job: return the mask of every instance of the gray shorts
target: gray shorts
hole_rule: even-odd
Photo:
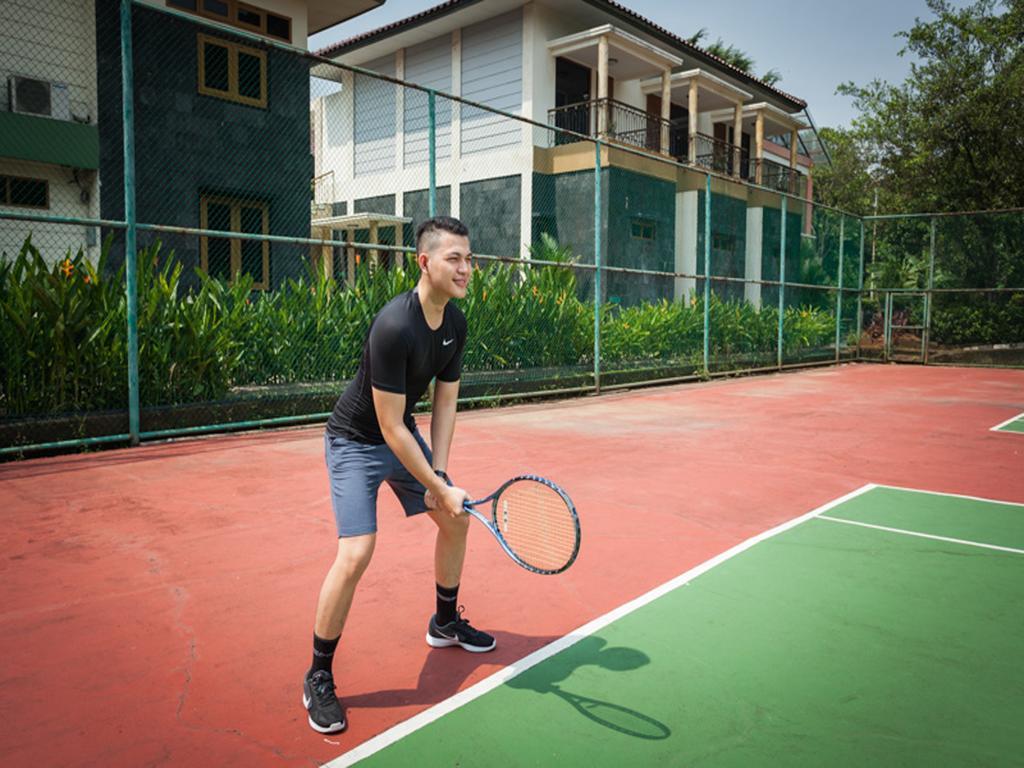
[[[402,464],[386,444],[367,444],[325,433],[325,456],[335,518],[339,537],[349,537],[375,533],[377,529],[376,507],[377,495],[381,483],[386,481],[399,500],[407,517],[427,511],[423,497],[426,489]],[[432,463],[432,453],[417,429],[413,434],[429,463]]]

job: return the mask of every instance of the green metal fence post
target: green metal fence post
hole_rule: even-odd
[[[129,439],[132,446],[140,442],[140,412],[137,303],[137,240],[135,194],[134,108],[133,99],[133,58],[132,49],[131,0],[122,0],[120,12],[123,116],[124,204],[124,213],[126,225],[125,247],[127,319],[128,410],[129,414]]]
[[[436,92],[432,88],[428,92],[428,154],[429,176],[428,213],[431,218],[437,215],[436,206]]]
[[[709,376],[710,330],[710,264],[711,242],[711,177],[709,173],[706,177],[704,216],[704,301],[703,324],[703,371],[705,376]]]
[[[930,330],[931,308],[934,285],[934,271],[936,244],[936,218],[932,218],[930,228],[929,264],[927,290],[925,295],[924,318],[922,338],[922,359],[924,364],[928,364],[928,357],[930,341]]]
[[[780,252],[780,266],[778,312],[777,353],[777,365],[780,369],[783,364],[783,348],[784,314],[785,259],[786,255],[786,232],[787,198],[782,196],[781,205]]]
[[[862,331],[862,322],[863,314],[862,309],[864,266],[865,240],[865,230],[863,218],[860,221],[860,235],[859,260],[858,283],[857,308],[857,357],[860,358],[860,350]]]
[[[601,151],[602,143],[598,139],[595,143],[594,214],[595,279],[594,284],[594,379],[595,393],[600,395],[600,378],[601,374],[600,357],[600,319],[602,299],[601,281],[602,225]]]
[[[838,364],[840,357],[841,327],[842,311],[844,254],[845,234],[845,216],[840,215],[838,274],[838,285],[836,305],[835,360]]]
[[[892,294],[890,291],[884,291],[884,308],[883,331],[884,336],[883,351],[883,361],[888,362],[891,354],[891,324]]]

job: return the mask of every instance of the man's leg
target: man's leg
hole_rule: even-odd
[[[428,509],[428,514],[438,527],[435,545],[435,579],[437,583],[437,611],[430,621],[426,641],[433,647],[446,647],[458,645],[467,650],[475,652],[491,651],[496,645],[493,637],[472,627],[456,609],[458,591],[465,557],[467,536],[470,524],[468,514],[454,518],[446,513]]]
[[[434,563],[435,567],[435,577],[438,584],[447,588],[454,588],[459,585],[464,562],[469,524],[469,515],[463,515],[458,518],[453,518],[446,513],[428,509],[428,514],[438,527],[435,543]]]
[[[314,630],[314,648],[312,665],[305,678],[303,702],[309,712],[308,719],[311,727],[322,733],[331,733],[344,729],[346,725],[344,714],[336,697],[332,670],[333,656],[349,612],[357,585],[371,559],[375,545],[376,533],[350,537],[339,537],[337,555],[323,582],[319,595]]]
[[[314,630],[317,636],[326,639],[335,639],[341,635],[353,598],[356,587],[371,559],[375,547],[376,533],[367,535],[339,538],[336,558],[326,576],[320,590]]]

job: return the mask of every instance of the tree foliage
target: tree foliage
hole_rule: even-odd
[[[951,211],[1007,208],[1024,205],[1024,138],[1018,122],[1024,111],[1024,0],[979,0],[959,9],[949,0],[927,0],[933,18],[917,19],[912,29],[897,34],[907,42],[901,53],[916,57],[906,81],[896,85],[877,79],[863,86],[845,82],[838,91],[851,97],[859,113],[850,130],[832,132],[836,153],[862,168],[846,177],[850,189],[840,189],[843,177],[822,175],[821,191],[837,201],[861,198],[865,171],[879,189],[880,209],[896,211]]]

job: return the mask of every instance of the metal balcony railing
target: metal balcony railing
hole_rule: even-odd
[[[548,125],[590,137],[594,137],[668,155],[681,162],[688,162],[689,139],[686,118],[670,121],[614,99],[599,99],[580,102],[550,109],[548,115]],[[802,174],[788,167],[765,159],[752,158],[748,150],[740,149],[738,168],[736,147],[731,143],[699,132],[696,136],[694,165],[725,175],[737,175],[743,180],[756,181],[759,167],[761,186],[802,196],[805,183]],[[581,140],[566,133],[554,133],[553,143],[557,146]],[[663,147],[663,128],[667,133],[668,145]]]
[[[597,99],[554,108],[548,111],[548,125],[589,136],[599,136],[609,141],[617,142],[653,152],[660,152],[677,156],[680,147],[685,155],[685,129],[675,122],[665,120],[660,117],[614,99]],[[554,137],[555,146],[578,141],[575,137],[557,132]],[[668,131],[668,147],[662,147],[663,128]]]
[[[760,178],[761,186],[795,195],[803,196],[804,180],[803,175],[799,171],[769,160],[761,160],[753,159],[750,164],[749,178],[755,181],[758,177],[757,170],[759,164],[761,169]]]
[[[726,175],[733,175],[736,167],[736,147],[729,142],[704,134],[697,133],[696,138],[696,144],[695,165]],[[741,149],[739,160],[740,175],[744,178],[743,173],[749,166],[749,152]]]

